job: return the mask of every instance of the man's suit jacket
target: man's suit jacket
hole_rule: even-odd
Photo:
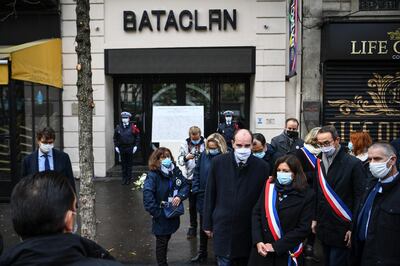
[[[67,178],[74,189],[76,191],[74,178],[72,168],[71,162],[68,154],[64,152],[60,151],[56,149],[53,149],[53,157],[54,171],[62,174]],[[22,177],[36,173],[39,171],[38,154],[38,150],[35,150],[34,152],[24,158],[23,162]]]

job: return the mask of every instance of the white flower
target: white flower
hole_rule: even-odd
[[[146,180],[147,174],[148,173],[143,173],[143,174],[139,176],[137,181],[134,182],[135,190],[139,190],[143,189],[145,178]]]

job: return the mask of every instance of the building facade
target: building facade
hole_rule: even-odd
[[[164,1],[92,0],[91,5],[91,31],[93,84],[95,105],[94,124],[94,142],[95,176],[104,176],[116,162],[112,138],[115,125],[119,120],[119,114],[123,109],[132,112],[135,120],[142,132],[142,146],[135,159],[144,163],[152,148],[153,143],[152,136],[155,118],[152,112],[155,106],[204,106],[204,136],[214,132],[224,110],[234,110],[237,121],[254,131],[261,132],[269,139],[282,132],[285,119],[289,116],[299,117],[300,89],[297,75],[289,79],[289,22],[287,14],[291,4],[287,1],[210,0],[202,1]],[[64,151],[70,154],[74,170],[78,172],[78,125],[76,89],[75,18],[75,1],[63,0],[61,4],[61,25],[63,64],[63,103]],[[178,142],[167,141],[158,143],[176,149]],[[296,59],[298,67],[302,58]],[[188,128],[180,128],[186,134]],[[166,131],[173,130],[167,126]]]

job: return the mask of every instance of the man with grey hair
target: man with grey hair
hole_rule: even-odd
[[[317,137],[317,141],[322,153],[321,160],[317,160],[316,173],[317,206],[316,215],[316,221],[313,221],[312,231],[316,233],[322,244],[324,253],[324,266],[348,265],[351,243],[351,238],[353,218],[352,216],[356,208],[364,190],[364,183],[367,177],[363,166],[360,160],[355,157],[348,154],[340,145],[340,138],[334,126],[329,125],[321,128],[318,132]]]
[[[400,259],[400,254],[398,246],[398,242],[400,238],[400,176],[396,164],[397,155],[394,149],[390,144],[384,143],[374,143],[368,150],[368,157],[370,170],[374,178],[369,181],[354,220],[353,235],[352,260],[352,265],[361,265],[365,266],[380,265],[399,265]]]

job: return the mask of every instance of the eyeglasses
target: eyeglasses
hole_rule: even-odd
[[[326,141],[322,143],[319,142],[317,145],[320,147],[327,147],[331,146],[331,144],[335,141],[333,140],[329,141]]]

